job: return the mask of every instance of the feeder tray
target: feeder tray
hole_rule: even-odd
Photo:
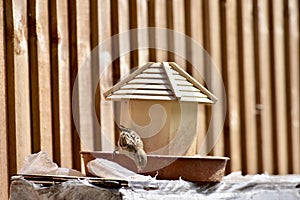
[[[157,179],[174,180],[181,178],[184,180],[195,182],[220,182],[225,173],[225,169],[227,162],[230,159],[226,157],[198,156],[180,156],[158,155],[147,155],[147,165],[142,174],[147,175],[156,176]],[[88,170],[87,165],[88,162],[97,158],[101,158],[109,160],[117,163],[126,168],[135,172],[138,172],[135,163],[131,159],[126,156],[122,154],[118,154],[113,158],[112,152],[102,152],[82,151],[81,155],[83,159],[85,167],[85,170],[88,176],[92,176]],[[163,163],[167,163],[168,165],[160,169],[159,168]],[[154,166],[159,166],[156,170]]]

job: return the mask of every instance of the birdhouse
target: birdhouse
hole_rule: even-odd
[[[158,63],[148,63],[140,67],[119,82],[106,92],[104,93],[105,99],[115,101],[115,116],[116,122],[134,130],[140,135],[144,143],[144,149],[148,154],[163,155],[182,155],[186,153],[197,136],[198,110],[198,104],[213,104],[218,100],[215,96],[196,80],[174,62],[162,62]]]

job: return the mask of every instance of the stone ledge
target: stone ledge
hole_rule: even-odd
[[[42,187],[38,184],[34,184],[33,182],[25,180],[16,180],[12,181],[10,189],[10,200],[28,199],[33,200],[44,200],[48,199],[53,200],[79,200],[77,199],[86,200],[97,200],[108,199],[117,200],[121,199],[121,194],[115,189],[107,189],[99,187],[91,186],[83,184],[78,181],[69,181],[61,184],[57,184],[47,187]]]

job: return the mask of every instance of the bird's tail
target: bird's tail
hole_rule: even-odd
[[[145,168],[147,163],[147,155],[143,149],[138,149],[138,150],[134,159],[138,169],[138,172],[142,172],[140,171]]]

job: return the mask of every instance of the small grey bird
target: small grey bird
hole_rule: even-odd
[[[147,156],[143,148],[143,143],[139,135],[134,131],[121,125],[120,124],[120,129],[121,131],[119,139],[117,148],[114,150],[113,155],[117,154],[115,153],[117,152],[125,154],[127,156],[133,160],[137,166],[138,172],[141,172],[142,169],[144,169],[147,163]]]

